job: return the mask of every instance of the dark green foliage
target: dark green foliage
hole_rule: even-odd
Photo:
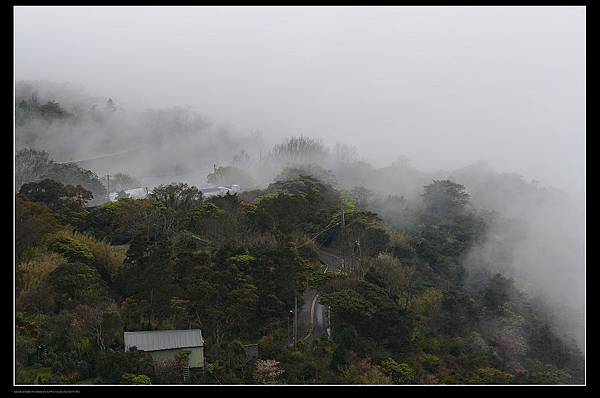
[[[74,263],[81,262],[90,265],[94,262],[94,256],[91,250],[83,243],[67,236],[57,235],[58,236],[53,236],[48,239],[47,244],[48,248],[64,256],[69,262]]]
[[[97,373],[102,384],[120,384],[124,374],[146,375],[152,380],[155,376],[153,363],[150,354],[142,351],[132,350],[128,352],[117,351],[113,352],[105,352],[100,354],[97,361]]]
[[[331,218],[331,222],[334,226],[327,234],[323,234],[323,243],[331,246],[344,247],[348,253],[352,252],[357,257],[364,257],[366,258],[375,256],[385,248],[389,242],[390,237],[381,220],[375,213],[369,211],[350,208],[344,211],[344,218],[343,222],[341,211],[337,211]]]
[[[221,203],[229,207],[229,211],[225,211],[212,200],[203,203],[192,210],[190,220],[190,230],[200,237],[214,245],[218,245],[230,243],[235,243],[240,231],[240,219],[241,215],[239,209],[234,210],[235,204],[227,203]]]
[[[211,381],[216,384],[253,384],[253,363],[246,355],[242,347],[242,343],[238,340],[233,340],[219,351],[218,356],[219,359],[213,362],[208,369],[208,376]]]
[[[250,211],[249,216],[250,223],[256,231],[264,233],[271,233],[276,239],[281,240],[288,239],[291,233],[302,228],[303,217],[303,210],[306,206],[306,200],[303,196],[297,195],[293,195],[283,192],[270,194],[261,196],[257,202],[255,208]],[[289,209],[297,209],[290,213]]]
[[[414,383],[416,376],[415,370],[411,368],[409,364],[405,363],[398,363],[392,358],[385,358],[381,364],[384,372],[390,376],[394,384],[410,384]]]
[[[172,297],[182,297],[182,288],[175,283],[175,274],[168,240],[164,237],[148,240],[136,239],[131,242],[127,258],[117,278],[116,283],[119,290],[124,296],[133,298],[143,303],[151,322],[154,317],[166,317],[170,315],[170,301]],[[141,279],[139,275],[145,275]]]
[[[150,377],[146,375],[136,375],[128,373],[124,373],[121,378],[121,384],[140,385],[147,385],[152,384],[151,381]]]
[[[332,186],[336,186],[336,178],[330,170],[326,170],[319,166],[314,164],[302,164],[286,168],[274,179],[277,181],[286,181],[295,180],[303,177],[304,176],[309,176],[318,180],[325,184]]]
[[[73,163],[64,163],[62,164],[54,163],[50,169],[43,175],[43,178],[54,180],[66,185],[80,186],[91,193],[93,197],[92,204],[98,204],[106,201],[106,189],[98,176],[91,171],[78,166]]]
[[[313,288],[319,288],[329,281],[333,279],[341,279],[347,277],[343,273],[339,272],[330,272],[322,273],[318,272],[320,273],[315,273],[310,277],[309,282],[309,286]]]
[[[18,151],[15,156],[15,184],[17,190],[21,189],[24,184],[31,183],[37,183],[45,179],[49,179],[67,186],[71,184],[74,188],[80,186],[85,190],[90,192],[92,196],[78,192],[79,196],[83,194],[84,203],[91,200],[91,204],[98,204],[104,202],[106,197],[106,190],[103,184],[97,175],[91,171],[80,167],[73,163],[57,163],[52,160],[47,152],[25,148]],[[56,188],[49,187],[53,194]]]
[[[367,347],[370,341],[377,341],[393,352],[402,352],[409,343],[413,322],[408,315],[395,301],[391,299],[386,291],[368,282],[360,282],[353,286],[347,282],[345,288],[339,289],[331,286],[325,288],[321,298],[321,302],[331,306],[337,323],[353,325],[359,336],[358,340],[363,347]]]
[[[340,195],[332,186],[313,177],[302,175],[298,178],[290,180],[277,181],[267,187],[267,192],[277,195],[282,202],[288,201],[289,209],[294,209],[295,218],[289,218],[285,220],[297,224],[291,224],[290,227],[294,227],[303,232],[313,234],[322,230],[329,222],[334,213],[339,209],[340,203]],[[274,214],[279,214],[285,217],[285,208],[281,206],[278,210],[275,206],[276,210]],[[279,194],[282,192],[289,195]]]
[[[399,199],[388,199],[389,211],[402,218],[392,231],[371,208],[376,204],[369,191],[356,188],[353,203],[325,181],[305,174],[302,167],[286,169],[287,175],[263,191],[203,199],[197,189],[181,183],[159,186],[146,200],[122,199],[86,210],[86,194],[50,180],[25,184],[16,199],[17,256],[37,260],[17,268],[38,276],[28,296],[19,297],[16,337],[16,379],[36,383],[69,383],[82,382],[138,384],[182,383],[182,359],[153,365],[148,353],[124,352],[122,331],[202,328],[207,366],[203,375],[194,375],[190,382],[219,384],[266,383],[310,384],[315,383],[473,384],[582,383],[585,363],[580,352],[555,332],[512,282],[501,275],[484,275],[478,288],[466,287],[465,255],[484,238],[489,217],[471,208],[465,188],[449,181],[436,181],[424,188],[423,205],[417,212]],[[331,309],[331,337],[314,335],[299,341],[295,351],[290,347],[288,324],[295,297],[301,299],[310,288],[318,290],[320,303]],[[73,227],[115,244],[126,244],[127,259],[103,253],[112,249],[85,234],[70,232]],[[293,141],[288,148],[279,148],[283,158],[291,149],[292,157],[319,150]],[[259,342],[260,370],[246,355],[242,347],[249,342]]]
[[[77,211],[81,211],[83,207],[88,201],[92,199],[92,194],[79,185],[78,186],[66,185],[66,186],[59,182],[49,179],[45,179],[38,183],[28,183],[23,185],[18,193],[30,201],[41,202],[45,204],[54,211],[61,212],[68,210]]]
[[[150,198],[155,200],[164,204],[169,208],[177,210],[189,210],[199,203],[202,199],[202,194],[196,187],[183,183],[174,183],[167,185],[161,185],[155,188],[149,195]]]
[[[441,330],[446,334],[452,336],[463,335],[472,327],[472,323],[478,322],[478,311],[475,303],[473,299],[462,292],[453,290],[445,293],[441,305],[441,313],[439,321]]]
[[[191,309],[195,319],[206,326],[217,345],[226,337],[231,337],[231,333],[240,332],[246,328],[251,321],[255,318],[257,309],[257,289],[251,277],[247,275],[240,274],[236,265],[214,264],[216,265],[198,265],[192,269],[187,291],[187,295],[193,303]],[[202,314],[202,318],[197,318]]]
[[[168,211],[158,203],[147,199],[139,200],[125,199],[95,207],[87,213],[84,222],[84,229],[90,232],[97,238],[102,239],[106,239],[116,245],[129,243],[135,237],[142,237],[148,239],[159,234],[163,231],[171,229],[171,225],[175,220],[171,218],[165,222]]]
[[[469,201],[469,194],[465,192],[465,187],[448,180],[437,181],[435,179],[432,184],[425,186],[425,191],[423,195],[423,202],[428,213],[432,216],[438,218],[443,218],[452,217],[461,214],[464,210]]]
[[[463,186],[447,181],[434,181],[434,183],[426,186],[423,198],[425,206],[418,219],[418,223],[413,232],[416,252],[421,258],[428,262],[431,268],[453,283],[460,283],[464,275],[464,270],[461,264],[461,256],[467,252],[477,241],[483,239],[486,227],[485,220],[467,206],[469,197]]]
[[[494,368],[479,368],[476,372],[474,376],[469,380],[469,384],[512,384],[513,378],[514,380],[514,375]]]
[[[579,370],[583,368],[582,361],[578,360],[579,351],[572,345],[567,343],[561,339],[553,332],[548,324],[540,322],[534,322],[529,332],[528,338],[530,343],[529,354],[532,358],[537,358],[540,362],[550,364],[557,369],[571,368]]]
[[[21,100],[18,105],[18,108],[26,113],[25,117],[40,116],[47,119],[61,119],[66,118],[72,116],[64,110],[58,102],[51,100],[44,104],[40,105],[36,97],[33,97],[29,100]]]
[[[67,263],[59,267],[50,274],[50,282],[56,294],[56,302],[60,308],[72,308],[79,304],[85,303],[92,304],[99,302],[106,298],[106,289],[97,271],[89,265],[84,263]]]
[[[18,194],[15,199],[15,254],[17,259],[20,259],[25,251],[41,240],[44,236],[59,229],[59,223],[57,218],[53,212],[44,204],[30,201],[25,199]]]
[[[258,308],[260,316],[267,319],[271,317],[283,317],[293,305],[295,292],[301,295],[307,284],[307,274],[303,260],[292,245],[269,245],[255,248],[252,252],[256,259],[257,266],[252,269],[250,273],[256,282],[259,296]]]
[[[493,276],[484,292],[483,299],[484,303],[489,310],[497,313],[497,312],[501,311],[501,307],[512,298],[517,296],[519,294],[514,287],[512,279],[506,279],[500,274],[496,274]]]

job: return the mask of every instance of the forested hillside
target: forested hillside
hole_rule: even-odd
[[[245,136],[219,129],[188,108],[129,113],[110,99],[96,99],[60,86],[17,85],[15,180],[16,383],[148,384],[183,383],[181,360],[155,365],[147,353],[124,351],[123,331],[201,328],[205,341],[206,371],[185,382],[217,384],[256,383],[319,384],[529,384],[580,383],[584,381],[582,293],[578,291],[581,258],[578,209],[566,194],[513,174],[499,174],[483,163],[453,171],[421,172],[402,156],[388,167],[376,168],[359,157],[355,148],[340,144],[328,149],[318,138],[292,137],[271,146],[256,135]],[[201,186],[241,185],[240,193],[203,198]],[[147,198],[131,199],[124,190],[149,186]],[[258,343],[259,362],[248,359],[242,346]],[[296,343],[292,334],[295,302],[300,313],[300,328]],[[314,307],[321,311],[322,324],[315,326]],[[108,201],[108,183],[118,200]],[[152,143],[135,151],[134,142]],[[88,156],[93,160],[67,161]],[[101,173],[110,172],[110,183]]]
[[[46,178],[22,185],[16,197],[16,383],[184,383],[177,362],[155,366],[145,352],[123,352],[123,331],[201,328],[205,337],[207,371],[190,381],[194,383],[385,384],[491,384],[583,383],[583,356],[575,344],[558,336],[544,315],[510,279],[500,274],[482,274],[475,285],[463,259],[483,239],[494,214],[474,207],[466,187],[449,180],[434,180],[424,186],[416,206],[402,208],[403,222],[392,228],[378,214],[365,208],[357,192],[335,189],[331,184],[297,168],[283,170],[280,178],[263,189],[205,199],[196,187],[181,183],[160,185],[145,199],[122,199],[89,208],[93,196],[87,189]],[[318,290],[320,303],[331,308],[331,339],[325,334],[293,345],[289,337],[289,311],[294,305],[294,298],[312,287]],[[323,252],[334,253],[342,267],[322,273]],[[259,343],[260,360],[254,364],[246,357],[241,345]]]
[[[196,7],[13,7],[13,212],[14,216],[13,391],[22,393],[77,392],[100,386],[226,386],[230,385],[279,386],[489,386],[587,385],[586,259],[586,7],[477,7],[464,7]]]

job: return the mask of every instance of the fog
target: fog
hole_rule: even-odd
[[[44,80],[69,82],[99,96],[119,99],[126,108],[160,108],[189,105],[213,121],[225,123],[243,131],[261,131],[267,138],[302,134],[321,137],[329,144],[342,141],[360,148],[360,153],[380,167],[404,153],[420,168],[435,169],[461,167],[482,159],[503,171],[514,171],[544,184],[564,188],[581,197],[584,188],[585,70],[585,9],[576,7],[520,8],[502,7],[357,7],[337,8],[283,7],[99,8],[73,7],[19,7],[15,9],[15,75],[18,80]]]
[[[340,187],[364,186],[382,196],[395,194],[414,201],[433,178],[450,178],[466,186],[476,206],[498,211],[503,219],[523,223],[518,240],[501,222],[495,223],[485,244],[473,250],[466,262],[499,270],[516,278],[523,289],[557,309],[560,327],[583,344],[585,150],[585,7],[320,7],[194,7],[190,8],[148,7],[15,7],[15,94],[17,101],[36,93],[42,101],[57,100],[67,111],[80,114],[76,121],[55,122],[31,121],[17,128],[16,146],[45,149],[58,161],[78,160],[119,153],[117,157],[81,163],[98,174],[127,172],[150,186],[174,179],[202,185],[215,164],[229,165],[242,149],[250,156],[240,166],[253,178],[252,185],[264,186],[280,172],[283,165],[269,158],[272,146],[291,136],[308,136],[320,139],[328,152],[317,159],[301,159],[331,171]],[[498,249],[498,241],[511,240],[509,260]],[[103,111],[108,97],[117,103],[114,114]]]

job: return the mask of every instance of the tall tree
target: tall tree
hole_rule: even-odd
[[[196,206],[202,199],[202,193],[194,186],[190,186],[185,183],[173,183],[166,185],[160,185],[153,190],[149,195],[150,198],[163,203],[169,208],[177,210],[188,210]]]

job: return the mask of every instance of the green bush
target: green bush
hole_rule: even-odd
[[[513,379],[513,375],[510,374],[495,368],[487,367],[485,368],[478,368],[475,374],[469,381],[469,384],[510,384]]]
[[[121,378],[121,384],[138,385],[148,385],[152,384],[151,381],[150,377],[146,375],[136,375],[128,373],[124,373]]]
[[[385,374],[389,375],[394,383],[395,384],[410,384],[415,381],[416,374],[415,370],[410,367],[407,363],[397,363],[393,358],[387,358],[382,361],[381,366]]]
[[[47,244],[49,249],[61,254],[70,262],[78,262],[88,264],[92,264],[95,258],[89,246],[72,237],[69,232],[63,231],[48,238]]]

